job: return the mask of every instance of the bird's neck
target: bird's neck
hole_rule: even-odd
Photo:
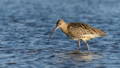
[[[66,34],[68,33],[68,28],[67,30],[68,25],[69,24],[65,23],[59,28]]]

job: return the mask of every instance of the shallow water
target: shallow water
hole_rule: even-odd
[[[65,1],[59,0],[0,0],[0,68],[81,68],[120,68],[120,42],[119,44],[120,38],[120,14],[120,1],[118,0],[63,0]],[[76,45],[75,41],[73,41],[69,39],[59,30],[58,30],[54,33],[53,37],[49,42],[48,39],[48,33],[54,26],[57,20],[61,18],[68,22],[77,22],[82,21],[93,26],[101,29],[107,32],[107,36],[106,36],[102,38],[97,38],[90,41],[89,42],[91,53],[82,53],[77,52],[77,54],[75,53]],[[82,44],[82,48],[84,48],[84,44]],[[81,49],[85,51],[87,50],[83,49]]]

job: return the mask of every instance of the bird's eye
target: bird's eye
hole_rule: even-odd
[[[61,23],[58,24],[61,25]]]

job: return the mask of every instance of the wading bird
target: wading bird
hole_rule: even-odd
[[[105,36],[106,34],[106,33],[99,29],[93,27],[87,24],[85,24],[81,22],[75,23],[76,22],[70,23],[66,23],[64,20],[60,19],[62,20],[58,20],[56,24],[55,28],[52,29],[50,36],[51,38],[52,33],[59,28],[60,29],[61,29],[63,33],[64,33],[73,40],[77,40],[77,45],[79,50],[80,48],[80,42],[81,40],[86,44],[88,51],[89,49],[89,47],[87,41],[93,38]]]

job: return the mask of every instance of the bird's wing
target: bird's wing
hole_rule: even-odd
[[[80,23],[70,23],[68,27],[68,31],[71,36],[75,37],[76,36],[89,35],[99,35],[97,36],[101,35],[104,35],[105,33],[104,32],[100,30],[90,26],[91,25]]]

